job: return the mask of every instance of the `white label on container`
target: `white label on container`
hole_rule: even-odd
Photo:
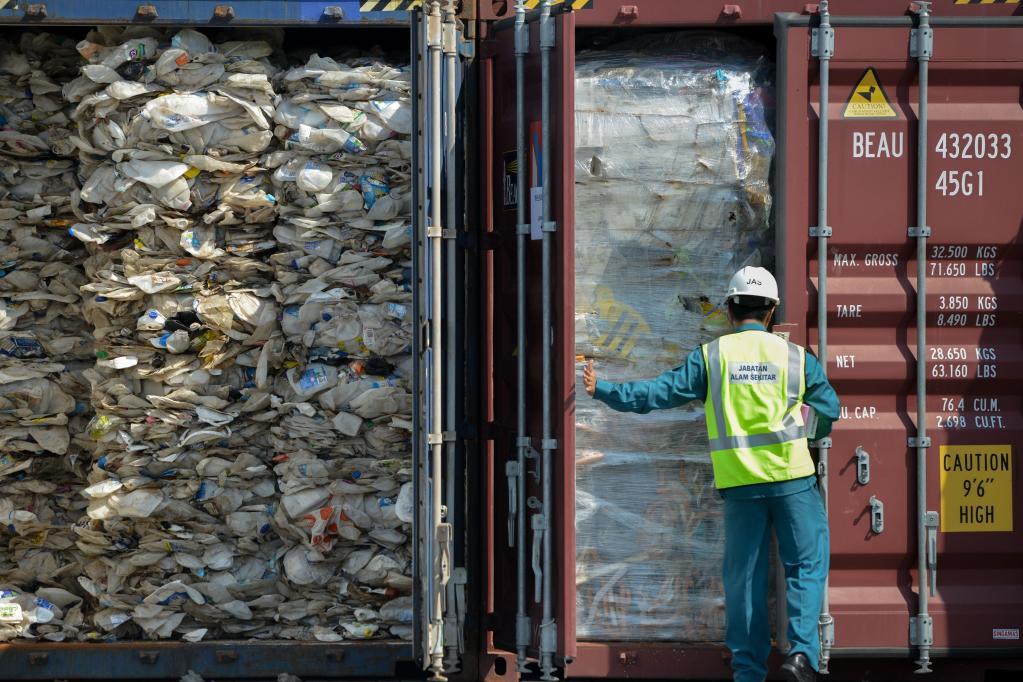
[[[542,220],[543,198],[543,187],[532,187],[530,191],[530,215],[531,219],[530,226],[530,235],[532,240],[542,240]]]
[[[992,631],[992,638],[995,640],[1020,640],[1020,628],[994,628]]]

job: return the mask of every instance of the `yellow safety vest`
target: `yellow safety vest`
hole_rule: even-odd
[[[800,410],[805,388],[804,349],[766,331],[749,330],[724,336],[702,347],[708,378],[708,388],[705,414],[716,486],[720,489],[746,485],[789,480],[813,475],[815,468],[809,452],[805,425]]]

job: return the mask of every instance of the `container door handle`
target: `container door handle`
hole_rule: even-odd
[[[546,518],[543,513],[533,514],[531,523],[533,532],[532,552],[531,557],[532,569],[534,576],[534,599],[535,603],[540,603],[542,599],[542,594],[543,572],[541,561],[541,551],[544,535],[546,531]]]
[[[506,472],[508,503],[508,518],[507,522],[508,538],[508,547],[515,547],[516,541],[516,520],[518,511],[517,496],[517,481],[520,474],[520,468],[517,461],[511,460],[506,462]]]

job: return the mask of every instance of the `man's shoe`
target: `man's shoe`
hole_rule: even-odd
[[[811,665],[806,655],[802,653],[797,653],[788,657],[782,665],[781,670],[784,679],[793,682],[816,682],[817,676],[816,672]]]

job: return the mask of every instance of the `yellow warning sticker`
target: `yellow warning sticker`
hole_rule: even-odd
[[[940,523],[942,532],[993,532],[1013,530],[1013,506],[1011,445],[947,445],[940,448],[940,492],[941,504]]]
[[[868,67],[851,92],[843,111],[843,118],[882,118],[886,119],[897,118],[897,113],[892,107],[873,67]]]

